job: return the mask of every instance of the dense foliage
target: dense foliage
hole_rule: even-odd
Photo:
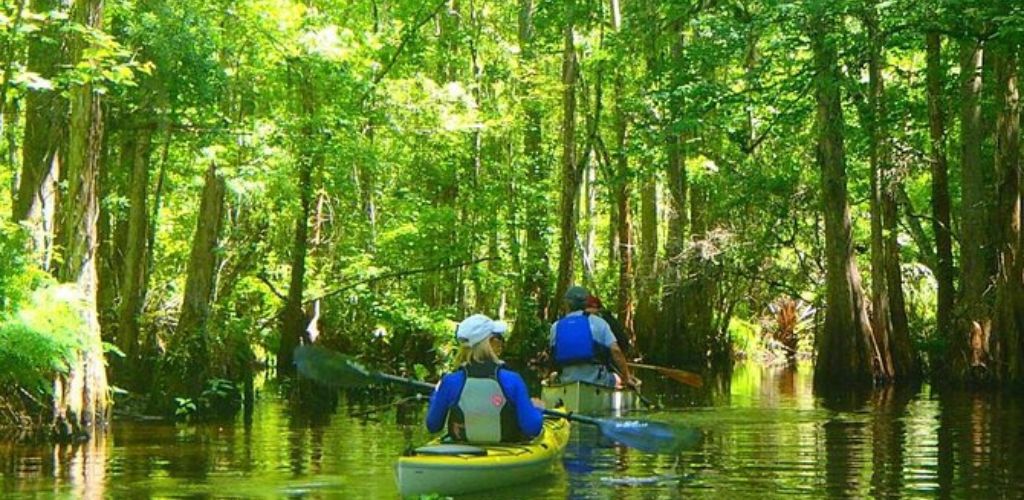
[[[621,317],[645,358],[694,369],[725,368],[737,354],[835,352],[829,340],[860,332],[865,359],[849,373],[888,380],[914,377],[921,363],[957,381],[971,370],[958,361],[974,356],[989,378],[1018,380],[1020,372],[995,367],[1021,344],[1020,237],[1014,242],[1008,207],[1019,202],[1019,108],[1009,90],[1016,77],[1024,14],[1013,2],[929,1],[829,1],[469,0],[344,2],[332,0],[76,0],[69,11],[62,1],[3,2],[2,182],[12,190],[0,203],[30,234],[0,225],[0,317],[8,316],[0,353],[25,352],[45,375],[48,356],[66,352],[61,326],[33,324],[38,298],[15,317],[14,308],[37,285],[26,268],[62,273],[66,261],[96,266],[95,304],[103,339],[124,354],[108,361],[114,384],[163,402],[193,400],[221,379],[242,386],[261,365],[288,372],[292,346],[312,340],[409,374],[424,365],[436,373],[449,361],[454,321],[474,311],[515,321],[508,354],[515,361],[543,369],[547,324],[558,316],[565,279],[590,286]],[[96,175],[95,259],[83,259],[62,239],[76,232],[51,213],[55,192],[66,211],[89,210],[89,195],[52,169],[64,156]],[[968,51],[985,51],[977,96],[964,89]],[[986,331],[982,348],[966,345],[973,324]],[[81,109],[84,94],[101,103],[90,116]],[[827,303],[841,288],[849,292],[843,304]],[[964,122],[974,104],[980,120]]]

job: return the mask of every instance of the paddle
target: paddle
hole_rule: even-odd
[[[629,363],[629,367],[654,370],[666,377],[681,383],[687,385],[697,388],[702,387],[703,383],[702,377],[698,374],[682,370],[645,364],[633,363]]]
[[[348,388],[363,387],[380,383],[394,383],[431,391],[435,385],[426,382],[369,370],[350,357],[318,346],[301,345],[295,349],[294,359],[299,373],[303,376],[331,386]],[[700,437],[700,433],[694,429],[686,429],[686,433],[678,432],[676,428],[663,423],[637,419],[606,419],[545,409],[543,414],[596,426],[604,436],[626,446],[650,453],[673,452],[694,445]]]

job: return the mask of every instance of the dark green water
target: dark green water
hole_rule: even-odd
[[[926,387],[909,392],[883,391],[825,401],[812,395],[809,366],[795,372],[740,364],[730,380],[698,398],[684,390],[669,400],[703,403],[644,416],[700,428],[705,436],[698,447],[676,456],[646,455],[602,442],[592,429],[575,428],[562,464],[552,474],[526,486],[478,495],[488,499],[539,498],[677,498],[872,497],[1024,498],[1024,397],[1005,394],[939,393]],[[317,419],[295,415],[267,388],[248,425],[242,417],[230,424],[196,426],[118,421],[104,437],[82,446],[42,447],[0,444],[0,492],[4,498],[219,497],[396,498],[393,469],[396,458],[407,446],[425,441],[427,434],[417,425],[400,425],[396,422],[420,422],[420,410],[380,412],[372,419],[352,415],[362,410],[343,402],[335,415]]]

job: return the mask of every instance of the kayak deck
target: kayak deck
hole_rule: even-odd
[[[443,454],[444,447],[439,440],[432,441],[421,453],[400,457],[396,467],[398,487],[402,496],[429,494],[453,495],[502,487],[526,482],[549,472],[553,464],[560,459],[569,438],[569,423],[561,419],[545,419],[542,435],[528,443],[517,443],[453,447],[450,454]]]

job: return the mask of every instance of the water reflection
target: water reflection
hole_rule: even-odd
[[[817,396],[812,391],[812,370],[805,364],[794,370],[738,365],[727,381],[715,380],[704,393],[650,379],[644,388],[681,407],[640,416],[700,428],[704,438],[697,446],[673,456],[643,454],[606,441],[593,428],[575,427],[561,468],[531,484],[477,496],[488,500],[522,498],[734,498],[776,496],[812,498],[883,497],[991,498],[1024,496],[1024,461],[1019,452],[1024,436],[1024,404],[1019,394],[884,388],[866,392],[838,392]],[[193,426],[154,422],[117,422],[110,432],[82,445],[35,446],[0,443],[0,487],[5,497],[71,497],[78,498],[139,497],[215,497],[392,498],[397,494],[393,473],[395,458],[410,446],[428,439],[421,425],[424,402],[411,400],[391,405],[403,395],[345,396],[318,411],[292,404],[268,387],[249,420],[241,416],[234,422]]]

